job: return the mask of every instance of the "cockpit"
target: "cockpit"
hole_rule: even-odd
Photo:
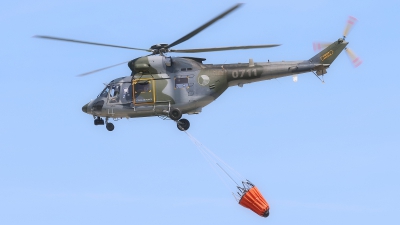
[[[119,101],[119,96],[121,88],[119,84],[115,84],[111,85],[109,84],[97,97],[102,97],[106,98],[109,97],[109,102],[111,103],[115,103]]]
[[[115,80],[111,81],[101,92],[97,97],[97,99],[101,99],[109,103],[120,103],[124,104],[133,102],[132,101],[132,93],[133,95],[131,79],[130,77],[127,77],[120,79],[116,82]]]

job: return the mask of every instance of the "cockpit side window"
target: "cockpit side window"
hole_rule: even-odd
[[[110,97],[114,97],[118,96],[118,95],[120,91],[120,86],[118,85],[113,85],[110,91]]]
[[[120,86],[121,85],[113,85],[111,89],[110,90],[110,95],[109,102],[111,103],[115,103],[119,102]]]

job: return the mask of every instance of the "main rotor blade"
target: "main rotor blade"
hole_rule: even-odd
[[[343,36],[346,37],[347,37],[347,36],[351,29],[358,20],[355,17],[349,16],[347,23],[347,24],[343,33]]]
[[[117,66],[124,64],[129,62],[130,61],[125,61],[127,62],[124,62],[113,65],[99,69],[95,70],[85,73],[77,75],[78,76],[80,77],[95,73],[100,71],[104,70]]]
[[[224,47],[206,48],[190,49],[186,49],[176,50],[172,49],[170,50],[171,52],[184,53],[193,53],[206,52],[221,51],[230,50],[247,49],[264,48],[268,48],[273,47],[280,46],[280,44],[272,44],[270,45],[260,45],[242,46],[234,46]]]
[[[233,11],[238,8],[243,4],[241,3],[239,3],[237,4],[221,14],[216,17],[198,28],[194,30],[188,34],[174,42],[168,45],[168,48],[172,47],[181,43],[191,38],[206,28],[214,23],[227,15]]]
[[[87,44],[103,46],[112,47],[128,49],[138,50],[150,52],[152,51],[148,49],[135,48],[123,46],[114,45],[106,44],[91,42],[77,40],[71,39],[62,38],[49,36],[48,36],[37,35],[32,37],[39,38],[54,40],[63,41],[79,43],[83,44]]]
[[[347,54],[348,54],[351,59],[352,63],[354,67],[357,67],[362,64],[362,61],[351,49],[347,48],[345,49]]]

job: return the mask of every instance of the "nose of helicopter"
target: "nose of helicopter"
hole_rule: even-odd
[[[87,113],[88,105],[90,103],[85,104],[82,108],[82,111],[85,113]]]

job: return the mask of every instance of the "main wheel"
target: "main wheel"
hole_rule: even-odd
[[[111,123],[107,123],[106,125],[106,129],[109,131],[113,131],[114,129],[114,125]]]
[[[182,131],[184,131],[188,130],[190,126],[190,122],[186,119],[180,119],[177,123],[177,128]]]
[[[173,120],[177,121],[177,120],[181,119],[182,115],[182,112],[177,108],[173,108],[175,109],[171,109],[169,113],[169,117]]]

